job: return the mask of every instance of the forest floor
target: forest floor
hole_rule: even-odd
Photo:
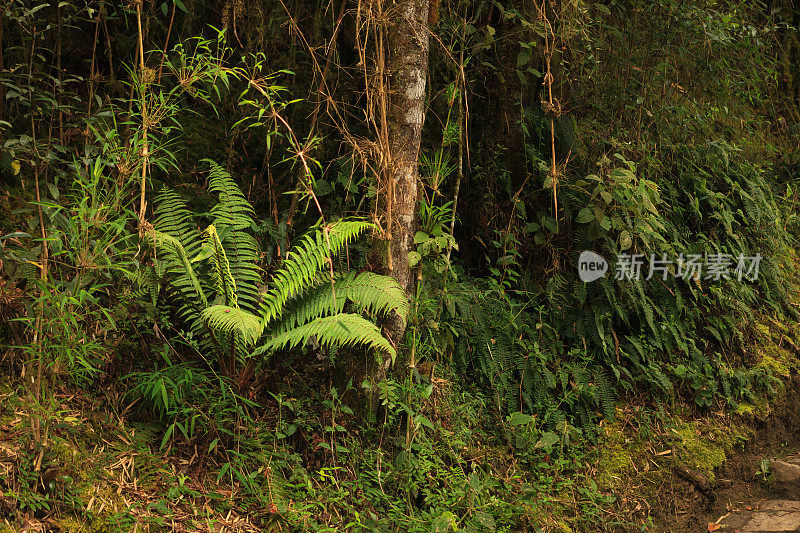
[[[770,533],[800,531],[800,501],[796,492],[789,492],[775,488],[768,483],[769,475],[760,468],[760,459],[741,461],[735,457],[731,459],[729,469],[740,469],[741,474],[727,485],[717,490],[714,501],[709,501],[706,507],[694,515],[695,520],[688,519],[683,526],[679,526],[675,531],[720,531],[734,533]],[[800,455],[796,454],[780,457],[792,461],[800,460]]]
[[[194,444],[158,450],[160,427],[118,416],[113,394],[99,389],[91,393],[64,390],[54,395],[58,406],[50,413],[47,449],[39,474],[35,474],[34,420],[28,399],[10,384],[0,382],[0,480],[7,485],[0,498],[0,531],[210,531],[240,532],[296,530],[295,515],[279,513],[274,507],[244,505],[234,483],[215,481],[215,459]],[[601,438],[593,452],[597,466],[572,474],[577,485],[595,481],[602,491],[615,494],[615,503],[605,510],[609,523],[628,524],[617,529],[598,522],[593,530],[655,531],[676,532],[721,531],[735,533],[800,531],[800,492],[790,493],[776,489],[765,459],[800,459],[800,378],[794,377],[779,401],[740,413],[709,413],[702,416],[677,404],[644,432],[648,411],[630,404],[619,408],[614,422],[601,425]],[[571,523],[568,517],[581,512],[577,503],[574,509],[565,508],[541,521],[541,531],[571,533],[588,530],[586,523]],[[678,475],[678,464],[699,472],[700,481]]]

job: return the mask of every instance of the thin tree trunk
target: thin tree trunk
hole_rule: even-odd
[[[375,254],[376,266],[396,279],[407,294],[412,294],[414,281],[409,264],[408,254],[413,250],[413,240],[416,222],[419,172],[418,163],[422,128],[424,123],[429,41],[428,16],[430,0],[387,0],[378,6],[378,20],[390,20],[388,30],[380,26],[376,36],[380,124],[377,132],[380,148],[381,177],[383,193],[378,205],[384,216],[385,239],[376,243]],[[390,362],[386,359],[368,367],[369,380],[372,384],[371,409],[374,414],[380,405],[377,384],[385,379]],[[395,315],[389,318],[385,327],[391,342],[400,350],[406,327],[404,320]],[[412,368],[415,364],[413,350],[408,356],[407,365]],[[384,82],[387,78],[389,87],[387,92]]]
[[[394,4],[396,11],[387,38],[390,93],[388,116],[388,139],[387,176],[389,180],[387,199],[387,239],[388,249],[384,257],[386,268],[407,292],[411,292],[413,280],[409,266],[408,253],[412,251],[417,209],[417,185],[419,177],[418,161],[422,128],[424,120],[429,40],[428,20],[429,0],[397,0]],[[394,324],[392,335],[395,342],[399,341],[405,325]]]

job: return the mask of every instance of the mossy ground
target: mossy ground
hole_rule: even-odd
[[[46,414],[49,439],[42,450],[40,474],[33,474],[38,452],[34,442],[30,404],[26,392],[5,381],[0,383],[0,444],[5,453],[0,456],[0,499],[0,531],[21,531],[26,530],[80,532],[174,531],[177,523],[183,531],[218,529],[227,523],[229,531],[257,531],[255,527],[230,509],[218,495],[203,497],[208,491],[190,479],[181,481],[178,475],[188,461],[158,454],[153,432],[135,425],[121,423],[95,399],[73,393],[66,397],[56,393],[58,405]]]
[[[753,368],[761,369],[771,384],[778,384],[772,394],[760,394],[751,401],[701,411],[691,406],[680,404],[656,411],[644,404],[631,403],[617,407],[615,421],[602,424],[598,448],[596,478],[601,488],[617,495],[618,513],[633,517],[639,515],[643,523],[650,521],[656,530],[693,531],[708,517],[704,513],[710,502],[689,483],[675,475],[674,466],[681,465],[699,472],[717,486],[735,486],[739,490],[759,492],[764,480],[754,476],[761,458],[780,456],[797,447],[800,437],[797,427],[798,410],[796,378],[800,364],[795,346],[796,328],[774,324],[759,324],[754,349],[756,353]]]
[[[754,365],[766,365],[784,384],[782,396],[771,399],[760,396],[753,402],[702,411],[676,401],[657,406],[649,402],[630,399],[617,407],[614,419],[604,421],[599,427],[597,445],[569,445],[562,451],[522,450],[482,434],[484,430],[470,424],[470,410],[450,395],[446,427],[455,431],[471,427],[461,459],[486,476],[479,483],[495,483],[492,512],[509,515],[519,527],[550,532],[663,530],[688,531],[702,521],[706,498],[673,472],[677,463],[696,470],[715,482],[730,476],[731,466],[780,413],[779,403],[792,394],[791,379],[798,360],[792,351],[778,345],[774,326],[759,331],[761,356]],[[56,391],[48,417],[50,431],[42,462],[47,484],[30,477],[37,454],[33,444],[30,403],[24,390],[7,381],[0,383],[0,444],[14,444],[2,448],[15,456],[0,456],[0,467],[11,473],[0,481],[0,526],[11,532],[37,522],[47,529],[66,531],[130,531],[137,526],[151,531],[172,530],[175,522],[188,530],[206,530],[210,527],[225,527],[232,531],[268,530],[277,522],[270,515],[256,525],[248,519],[248,509],[236,501],[236,484],[214,482],[216,476],[192,467],[194,452],[189,449],[158,452],[160,428],[121,420],[105,399],[74,391]],[[675,517],[696,517],[696,522],[682,520],[677,527]],[[315,503],[327,513],[334,503]],[[750,462],[741,471],[752,477]]]

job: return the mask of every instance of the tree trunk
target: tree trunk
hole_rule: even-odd
[[[377,63],[379,74],[378,96],[381,116],[378,134],[381,151],[382,192],[379,205],[384,216],[385,239],[375,244],[373,260],[378,261],[377,269],[394,277],[409,295],[413,291],[414,282],[407,254],[413,250],[417,210],[418,162],[422,127],[424,122],[429,34],[427,25],[430,0],[384,0],[384,4],[378,6],[380,19],[385,11],[389,16],[388,32],[384,33],[385,27],[380,28],[377,39],[378,50]],[[368,365],[367,373],[372,386],[370,402],[372,412],[377,413],[379,398],[377,384],[385,379],[390,362],[385,358]],[[406,323],[397,316],[391,316],[385,325],[390,340],[400,353]],[[413,366],[414,362],[411,354],[408,365]],[[388,78],[388,92],[383,81]]]
[[[429,36],[427,24],[429,7],[429,0],[395,0],[392,7],[393,23],[389,29],[387,42],[390,89],[388,116],[388,150],[386,176],[388,180],[388,189],[386,193],[386,224],[388,249],[384,255],[385,267],[407,292],[412,291],[413,281],[407,254],[413,250],[417,208],[417,185],[419,177],[418,163],[421,135],[424,120]],[[406,327],[400,320],[392,321],[390,334],[398,346]]]

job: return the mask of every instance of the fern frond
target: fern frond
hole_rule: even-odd
[[[602,412],[604,417],[612,421],[615,413],[616,395],[615,386],[611,381],[606,370],[601,368],[595,372],[595,378],[597,382],[596,393],[596,401]]]
[[[263,272],[259,266],[260,256],[258,243],[253,236],[245,231],[232,230],[223,236],[222,243],[229,262],[230,273],[236,281],[237,302],[240,307],[251,312],[258,312],[258,301],[260,296],[258,287],[262,280]]]
[[[353,275],[337,276],[332,286],[330,280],[319,274],[314,286],[308,289],[300,296],[293,299],[287,303],[280,317],[268,326],[271,334],[279,335],[288,331],[293,328],[321,317],[334,315],[343,312],[347,299],[348,293],[347,284],[351,282]]]
[[[232,334],[246,347],[254,346],[262,334],[264,327],[259,317],[241,309],[227,306],[215,305],[202,310],[201,316],[206,326],[213,331],[218,338],[228,338]]]
[[[260,252],[257,240],[250,232],[255,220],[255,211],[229,173],[213,161],[207,159],[203,161],[209,164],[209,189],[218,196],[218,202],[211,210],[213,225],[217,228],[218,234],[228,260],[228,268],[232,277],[236,282],[237,305],[248,311],[253,312],[257,311],[259,296],[258,287],[263,273],[258,265],[260,261]]]
[[[405,293],[393,278],[369,272],[357,274],[337,275],[332,284],[326,274],[319,274],[311,287],[287,303],[280,318],[269,329],[275,336],[315,319],[343,312],[347,302],[351,302],[353,310],[360,312],[367,311],[374,314],[380,314],[393,312],[405,320],[410,309]]]
[[[155,230],[147,235],[155,249],[166,255],[165,262],[168,266],[166,273],[172,273],[176,275],[172,284],[184,298],[190,300],[199,299],[203,307],[207,306],[207,299],[184,248],[177,237]]]
[[[285,305],[290,298],[297,296],[312,285],[318,272],[327,265],[331,255],[336,253],[345,245],[374,226],[370,223],[357,221],[341,221],[317,230],[313,235],[305,235],[298,244],[293,247],[284,263],[283,267],[274,276],[275,287],[268,293],[262,302],[262,311],[265,321],[270,321],[280,316]]]
[[[409,302],[404,290],[394,278],[369,272],[362,272],[346,285],[348,291],[347,296],[356,306],[359,311],[367,310],[376,314],[394,312],[405,321],[410,310]]]
[[[328,347],[335,346],[344,346],[365,345],[371,348],[383,351],[391,356],[393,361],[396,356],[396,350],[383,335],[377,326],[359,315],[347,313],[340,313],[335,315],[316,319],[308,323],[274,337],[254,351],[253,356],[286,348],[290,349],[303,344],[314,336],[321,345]]]
[[[184,248],[188,256],[194,256],[199,250],[201,239],[200,233],[193,219],[193,214],[187,207],[181,196],[173,190],[165,187],[156,197],[155,221],[154,226],[157,231],[170,235],[178,240]]]
[[[230,264],[225,250],[214,225],[213,224],[208,226],[204,233],[204,240],[203,249],[200,256],[194,260],[202,258],[210,257],[212,261],[212,278],[218,297],[222,297],[225,305],[238,308],[236,281],[231,271]]]
[[[204,159],[203,162],[208,163],[210,168],[209,177],[209,190],[218,195],[219,202],[211,209],[211,214],[217,225],[225,225],[238,230],[249,229],[255,217],[255,212],[252,206],[245,198],[241,190],[227,171],[215,162],[209,159]]]

